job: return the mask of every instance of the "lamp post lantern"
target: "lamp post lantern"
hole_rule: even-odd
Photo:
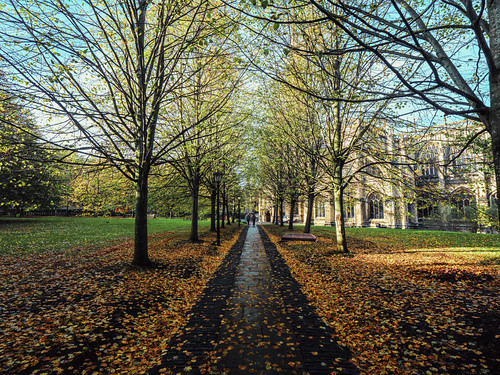
[[[217,188],[216,197],[216,211],[217,223],[216,221],[217,236],[216,245],[219,246],[221,245],[220,240],[220,231],[219,204],[219,188],[222,177],[222,173],[221,173],[217,171],[217,172],[214,173],[214,181],[216,184],[216,190]]]

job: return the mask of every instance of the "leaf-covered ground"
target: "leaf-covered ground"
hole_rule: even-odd
[[[215,238],[211,233],[203,233],[201,243],[193,244],[187,242],[188,235],[176,233],[157,234],[150,238],[150,255],[156,266],[147,270],[130,266],[134,243],[129,242],[104,248],[77,248],[65,251],[44,251],[22,256],[2,255],[0,265],[0,372],[4,374],[139,374],[158,364],[170,338],[186,321],[186,315],[230,247],[236,241],[239,230],[235,224],[222,231],[222,247],[217,248],[211,244]]]
[[[499,279],[498,258],[494,256],[500,249],[493,247],[480,249],[447,247],[440,236],[453,236],[448,233],[425,233],[397,230],[380,232],[388,239],[367,236],[372,232],[366,230],[365,235],[348,234],[348,243],[353,255],[344,256],[334,252],[333,231],[321,231],[318,243],[291,242],[279,244],[278,249],[283,255],[297,280],[301,283],[305,292],[328,324],[334,328],[341,343],[351,350],[355,364],[363,374],[500,374],[499,345],[500,301],[498,295]],[[286,230],[267,225],[266,229],[275,243]],[[406,240],[397,245],[399,235],[412,237],[412,246]]]

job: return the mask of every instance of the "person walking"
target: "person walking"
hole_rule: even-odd
[[[256,221],[256,217],[255,213],[252,213],[252,217],[251,218],[253,226],[254,228],[255,226]]]

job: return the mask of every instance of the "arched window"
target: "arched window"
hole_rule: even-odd
[[[325,203],[323,199],[322,198],[318,198],[316,201],[316,208],[315,206],[316,213],[316,217],[325,217]]]
[[[417,210],[419,218],[431,218],[439,215],[439,206],[434,199],[431,198],[427,195],[419,195],[419,199],[417,201]]]
[[[466,172],[477,171],[477,163],[476,159],[472,154],[467,151],[462,151],[461,149],[453,148],[452,153],[452,157],[456,157],[452,163],[452,170],[456,173],[461,173]],[[456,155],[461,152],[461,153],[457,158]]]
[[[469,207],[475,207],[476,204],[475,199],[473,195],[470,191],[465,189],[461,189],[453,194],[452,201],[458,211],[464,214],[466,213],[466,209]]]
[[[347,219],[352,219],[355,217],[355,213],[354,200],[348,193],[344,197],[344,217]]]
[[[430,146],[423,150],[420,156],[420,160],[422,164],[422,175],[425,177],[436,177],[438,174],[437,164],[438,160],[438,150],[436,146]]]
[[[488,206],[490,207],[494,206],[498,206],[498,202],[497,195],[496,193],[492,193],[488,195]]]
[[[368,199],[369,203],[369,219],[383,219],[384,217],[384,204],[380,194],[376,193],[370,195]]]

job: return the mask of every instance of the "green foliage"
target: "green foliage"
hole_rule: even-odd
[[[27,210],[52,207],[57,205],[61,198],[63,187],[67,182],[63,172],[50,161],[53,155],[43,149],[38,139],[39,132],[31,116],[4,91],[0,89],[0,207],[19,212]]]
[[[466,207],[465,211],[465,215],[467,219],[476,223],[480,228],[493,228],[498,231],[500,227],[499,226],[498,208],[496,204],[492,204],[491,206],[480,205],[477,207]]]
[[[72,193],[70,197],[71,204],[83,207],[85,213],[91,214],[99,216],[114,214],[123,214],[133,211],[134,199],[134,188],[133,183],[116,170],[109,168],[105,169],[89,166],[80,170],[71,183]]]

